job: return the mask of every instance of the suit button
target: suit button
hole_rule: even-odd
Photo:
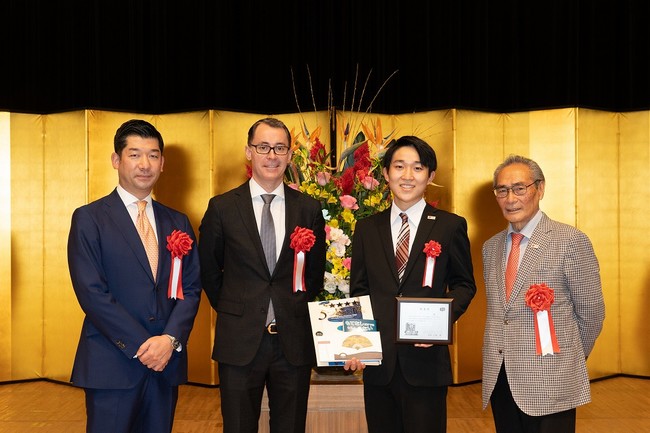
[[[155,318],[154,317],[150,317],[147,319],[151,322],[155,321]]]
[[[503,352],[502,348],[501,350],[500,348],[498,351],[499,354],[502,354]]]
[[[509,325],[510,323],[510,321],[508,320],[504,320],[504,322],[502,322],[506,325]]]

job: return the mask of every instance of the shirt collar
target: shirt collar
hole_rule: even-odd
[[[118,194],[125,206],[131,205],[140,200],[140,199],[136,197],[127,191],[120,185],[118,184],[116,188]],[[152,198],[150,193],[142,200],[147,201],[148,205],[152,205]]]
[[[396,219],[400,219],[402,218],[398,215],[403,212],[407,214],[410,222],[417,225],[422,216],[422,214],[426,206],[426,202],[423,197],[422,199],[410,207],[406,210],[401,210],[393,201],[391,208],[391,221],[395,221]]]
[[[252,198],[259,197],[263,194],[273,194],[284,199],[285,194],[284,193],[284,184],[282,181],[275,190],[269,193],[270,192],[265,191],[252,177],[249,182],[250,190]]]
[[[525,225],[519,233],[523,234],[527,239],[530,239],[534,231],[541,219],[543,214],[541,210],[538,210],[534,217]],[[512,224],[508,224],[508,228],[507,235],[516,231],[512,228]]]

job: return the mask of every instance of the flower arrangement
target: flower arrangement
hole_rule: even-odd
[[[342,142],[344,146],[337,168],[328,164],[330,156],[320,139],[321,128],[317,128],[310,133],[303,121],[300,131],[296,135],[292,129],[292,148],[293,154],[286,178],[288,184],[321,202],[326,225],[326,239],[328,247],[326,255],[326,267],[324,289],[318,296],[317,300],[328,300],[348,297],[351,259],[351,242],[357,220],[381,211],[390,206],[390,193],[382,173],[381,159],[392,138],[392,133],[384,137],[382,134],[381,123],[379,119],[369,125],[361,122],[361,130],[355,135],[352,143],[348,146],[351,128],[349,122],[345,122],[341,129]]]

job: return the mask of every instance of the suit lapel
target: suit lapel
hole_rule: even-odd
[[[179,227],[174,227],[172,224],[172,219],[160,204],[156,201],[152,201],[156,222],[158,238],[158,253],[159,257],[156,281],[159,281],[161,276],[170,273],[171,261],[170,253],[167,249],[167,236],[171,234],[173,230],[179,229]],[[169,256],[169,260],[165,259]]]
[[[252,198],[248,181],[235,190],[236,200],[236,205],[239,211],[242,223],[246,229],[252,245],[263,267],[270,275],[259,233],[252,202]]]
[[[299,193],[290,188],[285,185],[284,187],[285,197],[285,234],[278,259],[278,263],[285,258],[283,257],[288,254],[293,254],[290,250],[290,236],[298,225],[299,218],[298,201]]]
[[[505,288],[505,272],[507,261],[506,253],[507,229],[499,233],[500,238],[495,245],[501,245],[501,250],[499,251],[501,259],[496,263],[497,268],[496,273],[499,277],[500,280],[499,283],[500,290],[497,290],[499,299],[504,306],[506,305]]]
[[[377,235],[384,253],[387,259],[388,263],[393,263],[390,267],[391,273],[396,283],[399,283],[395,253],[392,236],[391,219],[391,209],[390,207],[378,215]]]
[[[412,247],[409,256],[405,272],[403,281],[406,281],[408,276],[411,272],[418,260],[424,258],[423,252],[419,249],[431,238],[431,233],[437,221],[437,215],[436,217],[437,210],[433,207],[429,205],[426,205],[421,217]]]
[[[109,216],[114,222],[118,231],[122,236],[149,277],[153,280],[151,269],[142,241],[132,220],[116,189],[104,200],[105,210]]]

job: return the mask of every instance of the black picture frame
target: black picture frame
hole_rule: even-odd
[[[451,306],[453,299],[445,298],[396,297],[396,343],[448,345],[453,343],[453,327]]]

